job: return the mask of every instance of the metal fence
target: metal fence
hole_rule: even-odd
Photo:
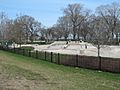
[[[69,66],[84,68],[93,69],[105,71],[120,73],[120,58],[115,58],[99,57],[89,56],[73,55],[64,54],[49,52],[35,51],[25,50],[27,49],[13,48],[7,48],[0,46],[0,50],[8,51],[14,53],[26,56],[31,57],[38,59],[47,61],[58,64]]]

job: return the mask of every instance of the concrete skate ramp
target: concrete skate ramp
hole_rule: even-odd
[[[31,45],[36,49],[34,50],[43,51],[52,52],[56,53],[69,54],[73,54],[77,55],[75,54],[81,55],[92,56],[96,56],[98,55],[98,51],[97,46],[95,46],[89,43],[85,42],[79,43],[81,42],[72,42],[72,41],[67,44],[66,45],[66,41],[57,41],[53,43],[48,45]],[[100,48],[100,56],[105,57],[109,57],[120,58],[120,46],[111,46],[107,45],[105,46]],[[85,45],[87,45],[87,48],[85,48]]]

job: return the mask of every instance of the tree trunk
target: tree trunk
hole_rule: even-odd
[[[75,30],[73,30],[73,40],[77,39],[75,38],[76,36]]]
[[[98,57],[100,57],[100,45],[98,40],[98,45],[97,50],[98,48]]]
[[[64,36],[65,41],[67,41],[67,36]]]
[[[113,29],[112,32],[112,42],[114,37]]]
[[[80,40],[80,35],[78,31],[77,35],[77,39]]]
[[[76,38],[76,35],[75,24],[73,27],[73,40],[77,39]]]
[[[30,37],[30,41],[33,42],[33,37],[35,36],[31,35]]]
[[[86,35],[82,36],[84,37],[84,41],[86,41]]]

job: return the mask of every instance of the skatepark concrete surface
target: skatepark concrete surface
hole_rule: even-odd
[[[21,45],[24,46],[30,46],[34,47],[34,50],[43,51],[57,53],[66,54],[79,55],[94,56],[98,56],[98,51],[97,46],[93,45],[90,43],[85,42],[81,41],[83,42],[78,41],[74,42],[76,41],[65,42],[67,41],[55,41],[54,43],[47,45],[39,45],[35,44]],[[100,51],[100,56],[105,57],[120,58],[120,46],[113,46],[103,45],[105,46],[101,46]]]

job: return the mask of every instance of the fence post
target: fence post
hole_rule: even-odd
[[[10,52],[9,51],[9,49],[7,45],[6,47],[6,51]]]
[[[101,70],[101,58],[102,57],[98,56],[99,64],[99,70]]]
[[[15,48],[14,46],[14,51],[13,51],[15,54]]]
[[[23,50],[23,55],[25,55],[25,49],[21,49]],[[19,50],[18,49],[18,51],[19,51]]]
[[[117,72],[120,72],[120,59],[119,62],[119,71]]]
[[[36,49],[36,58],[38,58],[38,51]]]
[[[9,48],[9,52],[12,52],[12,50],[10,46]]]
[[[31,57],[31,50],[29,50],[29,57]]]
[[[46,50],[45,52],[45,61],[46,59]]]
[[[1,45],[0,46],[0,50],[2,50]]]
[[[51,61],[52,63],[53,56],[53,52],[51,52]]]
[[[19,54],[19,48],[16,48],[16,53]],[[23,53],[22,52],[22,54],[23,54]]]
[[[60,64],[60,54],[58,52],[58,64]]]
[[[3,50],[3,46],[0,46],[0,49]]]
[[[78,67],[78,55],[76,55],[76,67]]]

